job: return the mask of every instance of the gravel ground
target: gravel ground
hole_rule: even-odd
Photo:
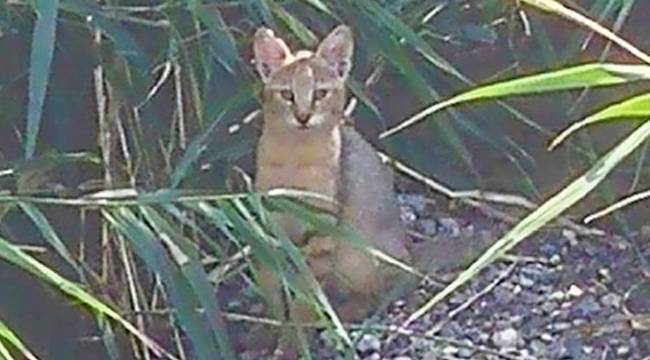
[[[357,339],[356,347],[359,358],[371,360],[462,359],[627,359],[650,360],[650,277],[643,275],[641,262],[627,240],[615,235],[583,236],[567,228],[542,231],[518,246],[512,256],[491,265],[467,285],[438,305],[399,334],[395,331],[410,314],[434,295],[439,288],[430,284],[422,284],[414,291],[392,304],[378,319],[370,322],[373,331],[351,331]],[[488,238],[493,240],[508,227],[473,211],[454,211],[454,215],[441,214],[435,203],[417,195],[402,195],[403,216],[414,232],[431,238],[442,234],[447,239]],[[650,259],[650,232],[646,228],[632,237],[646,259]],[[322,336],[315,348],[315,359],[335,359],[343,357],[333,355]],[[453,273],[448,273],[446,278],[453,279]]]

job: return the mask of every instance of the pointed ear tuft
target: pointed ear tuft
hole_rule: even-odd
[[[323,59],[334,69],[336,73],[342,80],[346,79],[351,68],[351,63],[353,51],[353,39],[351,29],[344,25],[340,25],[333,30],[330,34],[326,36],[320,44],[315,54]]]
[[[257,30],[254,37],[253,51],[257,70],[263,82],[267,82],[272,74],[274,72],[285,64],[287,60],[292,56],[291,51],[283,40],[275,36],[272,30],[263,27]]]

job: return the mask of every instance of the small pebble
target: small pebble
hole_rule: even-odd
[[[601,310],[601,306],[592,295],[588,295],[581,298],[574,306],[573,312],[579,316],[590,315],[596,313]]]
[[[365,334],[357,344],[357,350],[362,353],[368,353],[377,351],[381,348],[381,343],[379,339],[375,336],[370,334]]]
[[[546,301],[540,307],[543,312],[549,314],[555,310],[556,308],[557,310],[558,305],[556,302],[550,301]]]
[[[470,348],[465,347],[461,347],[456,355],[457,357],[462,358],[468,359],[472,358],[475,352]]]
[[[516,348],[518,343],[519,343],[520,339],[519,333],[513,328],[507,328],[505,329],[494,333],[492,337],[492,341],[494,345],[501,349],[512,349]]]
[[[574,298],[576,298],[582,296],[584,293],[584,291],[578,286],[574,284],[575,285],[571,285],[567,293],[568,296]]]
[[[611,276],[611,271],[607,268],[602,268],[598,270],[598,274],[600,278],[600,281],[606,284],[610,283],[612,279]]]
[[[544,354],[545,356],[546,350],[546,345],[542,342],[538,340],[532,340],[529,346],[533,353],[533,354],[538,355],[535,357],[539,358],[543,357]]]
[[[621,307],[622,300],[621,296],[615,293],[609,293],[605,295],[600,299],[601,302],[604,306],[612,308],[617,309]]]
[[[551,324],[551,329],[555,332],[562,332],[567,330],[572,327],[571,323],[567,322],[556,322],[558,323]]]
[[[552,335],[548,333],[542,333],[540,336],[540,340],[541,340],[546,343],[551,343],[554,339]]]
[[[455,355],[459,352],[459,348],[451,345],[447,345],[449,346],[445,346],[442,351],[444,355],[448,356]]]
[[[529,288],[536,284],[535,283],[534,280],[526,276],[522,275],[520,275],[518,283],[523,287],[525,288]]]
[[[555,291],[549,295],[548,299],[554,301],[560,301],[564,300],[565,296],[565,293],[561,291]]]
[[[370,355],[364,358],[364,360],[381,360],[381,355],[379,353],[375,352]]]
[[[416,221],[417,220],[417,216],[415,212],[411,207],[407,206],[402,206],[401,209],[400,217],[402,221],[406,224],[410,224]]]
[[[555,266],[560,264],[562,261],[562,259],[560,255],[558,254],[553,254],[549,259],[550,264]]]
[[[576,234],[574,231],[568,229],[564,229],[563,231],[562,229],[562,234],[565,238],[569,240],[569,243],[571,247],[577,246],[578,244],[578,242]]]
[[[442,217],[438,219],[438,223],[441,231],[445,234],[449,235],[452,237],[456,237],[460,236],[460,226],[456,219],[448,217]]]
[[[622,357],[629,356],[631,351],[630,347],[625,345],[617,348],[616,351],[617,356]]]

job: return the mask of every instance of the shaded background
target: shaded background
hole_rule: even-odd
[[[149,190],[176,184],[183,189],[226,189],[226,179],[234,163],[250,171],[257,121],[232,134],[227,130],[257,108],[256,92],[259,87],[249,62],[252,32],[263,23],[285,36],[293,49],[315,45],[313,35],[320,37],[341,21],[350,25],[356,33],[356,52],[351,87],[360,100],[355,112],[356,124],[372,142],[421,172],[456,189],[477,189],[519,194],[538,202],[564,185],[632,128],[628,122],[613,123],[584,131],[554,153],[545,150],[552,135],[592,111],[649,87],[639,85],[582,93],[571,92],[506,100],[527,122],[496,102],[466,105],[430,119],[379,143],[377,133],[405,119],[440,98],[448,97],[472,86],[450,73],[452,69],[471,82],[482,83],[593,60],[604,54],[606,43],[574,25],[539,12],[516,8],[514,1],[481,0],[467,1],[350,1],[206,1],[200,6],[201,15],[215,22],[209,27],[207,19],[198,26],[185,1],[62,1],[57,21],[56,44],[36,153],[43,163],[24,162],[22,140],[27,116],[30,51],[35,14],[27,4],[13,0],[0,4],[0,168],[16,168],[22,171],[18,180],[0,178],[1,190],[24,190],[74,195],[106,186],[104,169],[91,161],[61,161],[61,154],[87,152],[100,158],[97,95],[92,71],[100,64],[106,73],[108,100],[106,113],[122,120],[132,156],[129,160],[113,142],[112,188],[132,185]],[[29,277],[0,263],[0,315],[43,359],[63,359],[105,356],[94,326],[79,309]],[[650,49],[647,27],[650,4],[643,1],[582,0],[571,4],[608,27],[621,20],[620,34],[642,49]],[[645,147],[621,165],[607,183],[572,212],[577,217],[637,189],[648,188]],[[70,249],[85,243],[88,263],[98,265],[99,221],[92,211],[84,219],[76,209],[42,208]],[[9,211],[0,224],[2,236],[18,244],[44,245],[38,233],[21,213]],[[648,203],[641,203],[628,208],[621,217],[605,220],[601,225],[613,231],[625,231],[647,222]],[[196,152],[199,160],[176,178],[174,174],[185,155]],[[49,253],[37,256],[72,278],[74,273]],[[425,58],[426,45],[448,64],[447,71]],[[614,47],[605,57],[611,62],[634,61]],[[422,47],[399,35],[402,24],[420,37]],[[95,31],[102,31],[101,42],[95,42]],[[317,6],[325,3],[330,13]]]

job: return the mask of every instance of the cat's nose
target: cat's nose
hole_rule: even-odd
[[[310,119],[311,115],[310,113],[298,113],[294,115],[296,116],[295,117],[298,122],[303,125],[307,124]]]

